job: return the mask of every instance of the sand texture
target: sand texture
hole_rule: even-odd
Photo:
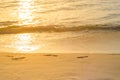
[[[1,53],[0,56],[0,80],[120,80],[120,55],[107,55],[103,54],[99,55],[90,54],[86,55],[78,54],[17,54]]]

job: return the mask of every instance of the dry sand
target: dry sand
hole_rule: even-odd
[[[17,54],[1,53],[0,56],[0,80],[120,80],[120,55],[108,55],[104,54],[98,55],[90,54],[86,55],[78,54]]]

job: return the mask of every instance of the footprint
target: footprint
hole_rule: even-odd
[[[57,57],[59,55],[53,55],[51,56]]]
[[[57,57],[58,55],[47,54],[45,55],[43,56],[50,56]]]
[[[20,57],[16,58],[12,58],[12,60],[19,60],[27,58],[25,57]]]
[[[47,55],[43,55],[46,56],[53,56],[50,54],[45,54]]]
[[[82,56],[80,57],[76,57],[79,58],[87,58],[89,56]]]

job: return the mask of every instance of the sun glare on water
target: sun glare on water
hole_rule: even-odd
[[[18,13],[19,19],[19,24],[22,25],[34,24],[33,21],[34,16],[33,15],[33,9],[34,1],[32,0],[20,0],[19,3]]]
[[[38,49],[40,49],[40,46],[33,45],[33,40],[34,40],[31,35],[26,33],[27,34],[18,34],[16,38],[17,38],[16,43],[15,41],[16,47],[16,48],[18,51],[27,52],[32,52]]]

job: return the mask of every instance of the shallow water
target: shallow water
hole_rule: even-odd
[[[119,53],[120,51],[119,47],[120,35],[120,18],[120,1],[118,0],[111,0],[107,1],[101,0],[91,0],[93,1],[87,0],[8,0],[0,0],[0,51],[3,52],[17,52],[22,53],[26,52],[27,53],[38,53],[42,52],[51,53],[57,52],[58,53]]]
[[[112,31],[114,32],[106,31],[101,32],[95,31],[92,31],[88,32],[63,32],[59,33],[57,32],[51,33],[47,32],[39,33],[30,33],[12,34],[8,34],[0,35],[0,51],[3,52],[23,53],[88,53],[86,54],[91,53],[89,54],[93,53],[95,54],[102,53],[109,54],[117,53],[117,55],[120,51],[120,42],[119,44],[120,38],[120,32]]]

